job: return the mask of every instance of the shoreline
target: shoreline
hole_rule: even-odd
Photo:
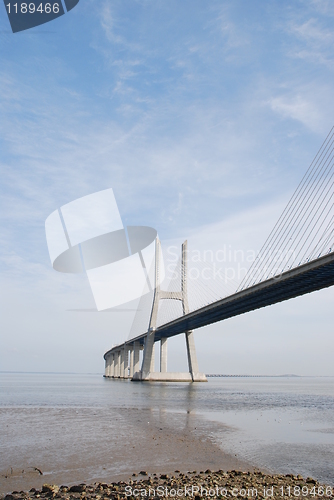
[[[160,474],[143,471],[132,474],[131,478],[115,482],[96,482],[92,484],[81,483],[70,486],[49,484],[44,483],[40,489],[31,488],[29,492],[21,491],[14,491],[9,494],[1,494],[0,498],[4,500],[35,499],[46,499],[55,498],[64,500],[85,499],[111,499],[119,500],[129,498],[133,499],[138,498],[195,498],[254,498],[269,499],[274,498],[287,499],[292,497],[317,498],[324,496],[329,498],[334,496],[334,488],[328,485],[321,485],[316,479],[292,475],[269,474],[259,471],[251,471],[231,470],[226,472],[220,469],[215,472],[209,470],[197,472],[196,470],[183,473],[176,469],[172,474]]]
[[[93,409],[47,409],[38,410],[42,415],[43,426],[40,430],[43,440],[39,443],[38,435],[28,438],[28,445],[22,445],[27,438],[21,435],[14,448],[14,443],[9,443],[3,454],[0,463],[0,495],[15,491],[27,491],[32,488],[41,489],[44,483],[71,486],[77,484],[128,480],[132,474],[142,470],[148,471],[152,474],[172,474],[175,470],[186,471],[212,469],[255,471],[255,467],[241,457],[227,453],[212,439],[212,434],[217,430],[229,432],[229,428],[219,423],[209,422],[198,415],[191,413],[177,413],[146,410],[134,410],[107,412],[100,411],[98,421],[100,428],[90,435]],[[77,420],[83,422],[76,440],[74,434],[62,441],[48,441],[45,437],[53,425],[62,425],[64,432],[74,433]],[[24,419],[32,421],[36,411],[16,408],[15,418],[20,420]],[[123,429],[118,427],[118,434],[113,433],[109,419],[122,419]],[[40,414],[35,424],[41,426]],[[34,433],[35,427],[31,427],[31,433]],[[12,433],[17,432],[15,426]]]
[[[114,418],[122,416],[122,421],[126,430],[133,429],[134,423],[134,414],[137,415],[137,429],[135,434],[118,436],[112,435],[104,425],[97,435],[92,436],[89,445],[84,441],[78,442],[78,449],[73,448],[74,440],[68,442],[68,449],[62,448],[58,442],[53,446],[47,445],[47,449],[39,455],[39,449],[34,447],[25,449],[20,442],[19,452],[19,461],[17,451],[11,458],[4,453],[0,473],[0,498],[4,498],[6,494],[13,494],[8,500],[17,500],[21,498],[61,498],[69,500],[80,486],[85,484],[87,489],[82,489],[80,498],[85,498],[92,494],[102,497],[108,489],[113,497],[114,486],[131,486],[132,482],[154,481],[157,479],[164,484],[164,475],[174,482],[183,481],[204,481],[203,485],[212,479],[225,487],[226,483],[233,481],[239,476],[251,484],[266,484],[270,486],[278,481],[284,486],[300,485],[303,477],[296,473],[287,475],[255,465],[241,457],[227,453],[215,441],[214,436],[219,432],[231,432],[230,428],[218,422],[208,421],[199,414],[166,412],[139,409],[113,414]],[[46,426],[63,416],[63,425],[76,423],[80,419],[87,418],[90,423],[92,409],[47,409],[38,410],[43,413],[43,421]],[[56,485],[52,491],[42,491],[45,484]],[[110,409],[106,415],[99,413],[99,422],[110,417]],[[27,418],[26,409],[22,409],[21,418]],[[308,478],[315,486],[321,483],[317,480]],[[209,470],[220,471],[211,478]],[[137,471],[150,471],[145,480],[144,475]],[[131,424],[130,429],[126,425],[127,419]],[[195,474],[188,471],[200,471]],[[62,490],[60,485],[67,485]],[[38,418],[38,426],[42,421]],[[41,431],[45,435],[46,429]]]
[[[248,435],[238,430],[238,421],[233,418],[226,422],[212,419],[219,414],[214,411],[220,405],[223,410],[231,411],[234,403],[239,408],[244,386],[212,384],[211,391],[200,391],[201,387],[167,386],[140,386],[123,383],[104,384],[94,379],[73,383],[73,379],[51,380],[58,392],[54,395],[50,390],[50,380],[39,382],[24,379],[18,386],[19,391],[13,402],[20,396],[24,404],[9,404],[0,407],[0,421],[4,431],[0,437],[0,495],[15,491],[27,491],[33,488],[40,490],[44,484],[73,485],[127,481],[140,470],[149,471],[152,477],[156,474],[174,475],[174,471],[237,470],[253,472],[260,470],[269,477],[289,473],[313,476],[321,483],[333,482],[332,465],[332,444],[307,445],[282,441],[273,447],[267,439],[269,431],[283,428],[281,423],[268,424],[270,417],[256,420],[256,413],[253,419],[260,431],[264,430],[264,447],[258,456],[248,445]],[[33,398],[24,388],[33,382],[34,388]],[[327,434],[321,433],[318,441],[327,441]],[[263,401],[264,411],[270,402],[266,396]],[[301,431],[298,414],[298,426],[288,432]],[[331,419],[327,416],[326,433],[330,428]],[[246,396],[245,411],[251,408]],[[326,394],[333,394],[326,389]]]

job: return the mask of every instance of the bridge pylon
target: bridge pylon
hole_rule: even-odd
[[[185,335],[189,372],[167,372],[167,338],[161,338],[160,343],[160,371],[156,372],[154,368],[155,354],[155,335],[157,327],[157,323],[159,304],[161,300],[179,300],[182,304],[183,315],[188,314],[189,310],[187,283],[188,256],[187,249],[187,240],[182,245],[181,272],[180,291],[168,291],[162,290],[160,284],[161,262],[161,245],[160,240],[156,237],[155,268],[155,290],[148,331],[145,340],[142,365],[141,369],[133,374],[132,380],[151,381],[176,381],[203,382],[207,381],[205,374],[199,372],[193,330],[184,331]]]
[[[160,240],[156,237],[155,266],[155,289],[148,330],[146,334],[113,347],[104,355],[105,363],[105,377],[112,378],[130,379],[134,381],[152,381],[207,382],[205,374],[199,372],[193,332],[191,329],[184,332],[185,335],[189,372],[167,372],[167,337],[161,337],[155,334],[160,330],[157,326],[158,313],[160,300],[180,300],[182,305],[183,316],[189,313],[187,281],[188,272],[187,241],[182,244],[180,291],[168,291],[162,290],[160,284],[161,262],[161,247]],[[154,350],[155,344],[160,339],[160,371],[155,371],[155,354]],[[143,349],[142,363],[140,368],[140,353]]]

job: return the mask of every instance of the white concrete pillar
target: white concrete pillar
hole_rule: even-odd
[[[120,378],[124,378],[124,361],[125,363],[124,354],[124,348],[122,348],[120,352],[120,372],[119,376]]]
[[[117,353],[114,351],[113,355],[114,359],[114,379],[117,375],[116,376],[117,371]]]
[[[134,373],[134,344],[131,344],[130,347],[130,366],[129,377],[132,378]]]
[[[128,374],[129,358],[129,348],[127,344],[125,344],[124,347],[124,371],[123,376],[124,378],[128,378]]]
[[[133,366],[134,373],[138,372],[140,369],[140,345],[139,341],[135,341],[133,344],[133,348],[134,368]]]
[[[108,357],[106,357],[105,360],[105,377],[108,377]]]
[[[117,351],[115,354],[116,359],[115,372],[115,377],[118,378],[120,377],[120,351]]]
[[[122,351],[119,351],[118,354],[118,378],[121,378],[122,376]]]
[[[150,367],[150,373],[154,372],[155,370],[155,344],[153,344],[152,351]]]
[[[110,360],[109,373],[109,377],[114,377],[114,354],[113,352],[110,356]]]
[[[195,347],[193,331],[186,331],[185,334],[187,350],[188,361],[189,371],[191,375],[193,380],[199,372],[197,358]]]
[[[142,378],[145,378],[151,371],[152,373],[152,364],[153,366],[153,372],[154,370],[154,341],[155,333],[154,329],[152,329],[148,331],[145,341],[145,345],[144,350],[142,368]]]
[[[167,372],[167,338],[163,338],[161,339],[160,352],[160,372],[165,373]]]

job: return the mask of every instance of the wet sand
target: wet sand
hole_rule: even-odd
[[[14,491],[27,491],[33,488],[40,489],[44,483],[70,485],[85,483],[118,481],[128,479],[134,473],[144,470],[154,473],[171,473],[176,470],[185,472],[191,470],[225,470],[238,469],[253,471],[253,467],[238,457],[227,454],[215,443],[212,436],[219,428],[220,433],[230,431],[220,424],[208,422],[194,414],[141,409],[71,408],[16,408],[14,409],[1,409],[7,437],[2,448],[0,463],[0,493],[4,494]],[[20,433],[20,428],[26,428],[29,422],[29,435]]]

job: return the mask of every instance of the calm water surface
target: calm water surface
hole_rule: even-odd
[[[334,378],[326,377],[210,378],[208,384],[156,383],[132,383],[128,381],[104,379],[101,375],[37,374],[1,373],[0,378],[0,415],[4,425],[7,419],[19,418],[19,411],[31,411],[43,427],[43,409],[91,409],[92,426],[98,427],[99,415],[105,411],[144,410],[169,412],[174,415],[183,414],[221,424],[212,426],[210,437],[224,450],[241,458],[245,458],[255,465],[283,473],[292,472],[314,477],[329,484],[334,484]],[[29,419],[21,418],[20,431],[10,435],[1,432],[0,441],[1,448],[20,453],[23,436],[29,436]],[[126,426],[122,418],[114,418],[111,432],[122,434],[131,432],[132,424],[128,419]],[[66,432],[66,424],[59,431],[59,443]]]

